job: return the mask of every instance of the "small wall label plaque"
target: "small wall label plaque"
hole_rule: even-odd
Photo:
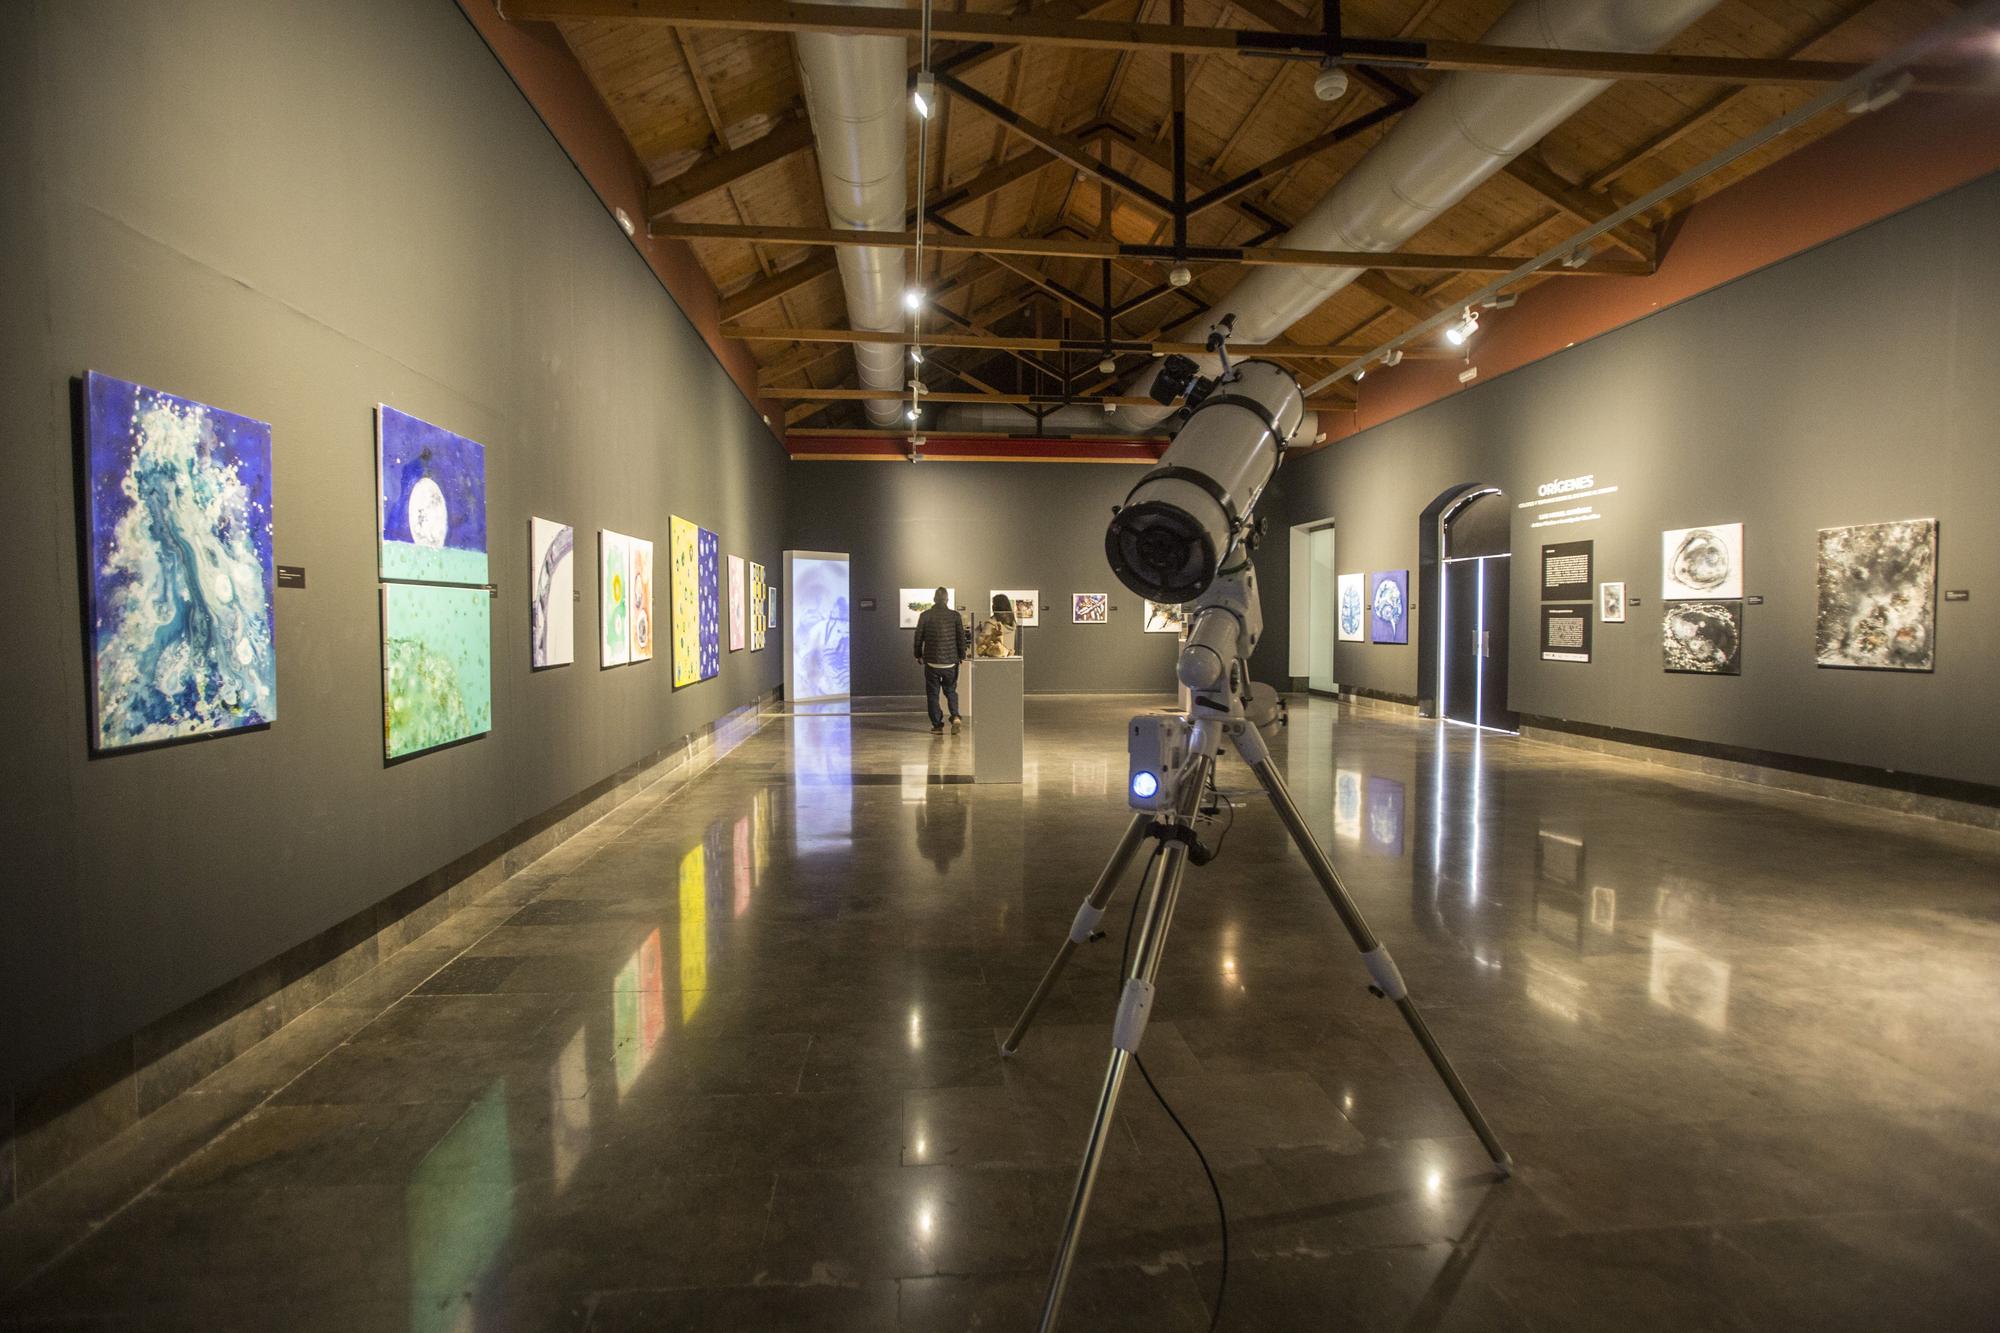
[[[302,589],[306,587],[306,571],[304,566],[276,565],[276,586],[282,588],[297,588]]]

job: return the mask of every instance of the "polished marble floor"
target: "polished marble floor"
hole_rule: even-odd
[[[0,1275],[0,1325],[217,1329],[1030,1329],[1106,1053],[1126,893],[1011,1062],[995,1049],[1123,824],[1123,718],[1143,700],[1030,699],[1026,782],[1017,789],[969,786],[971,735],[933,737],[915,700],[886,701],[737,728],[718,764],[691,784],[635,800],[148,1121],[136,1134],[0,1217],[17,1269]],[[1230,1221],[1225,1329],[1991,1329],[2000,1326],[2000,837],[1317,701],[1297,708],[1278,749],[1300,802],[1515,1157],[1518,1176],[1500,1185],[1389,1006],[1369,996],[1353,950],[1266,807],[1246,798],[1217,862],[1191,876],[1170,945],[1144,1061],[1217,1170]],[[1194,1156],[1136,1080],[1116,1124],[1066,1328],[1196,1331],[1207,1327],[1221,1262],[1214,1207]],[[150,1151],[164,1155],[135,1199],[92,1178]]]

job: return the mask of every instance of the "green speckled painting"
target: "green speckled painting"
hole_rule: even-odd
[[[486,733],[491,729],[491,660],[490,595],[485,589],[414,584],[383,585],[385,757],[393,760]]]

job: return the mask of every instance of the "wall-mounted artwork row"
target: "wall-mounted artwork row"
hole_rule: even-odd
[[[731,555],[726,558],[729,626],[728,631],[728,649],[733,652],[744,650],[746,627],[745,586],[745,562],[741,556]]]
[[[934,602],[937,585],[926,587],[907,587],[898,589],[899,628],[914,629],[924,611],[930,609]],[[955,588],[946,586],[947,605],[955,607],[959,604]]]
[[[1665,671],[1681,673],[1739,675],[1741,670],[1743,602],[1736,600],[1720,601],[1685,601],[1669,603],[1663,611],[1662,645]]]
[[[767,612],[767,574],[764,565],[753,561],[749,564],[750,574],[750,651],[762,651],[765,647],[770,621]]]
[[[1744,595],[1744,527],[1739,523],[1664,531],[1662,538],[1662,600],[1737,600]]]
[[[1365,641],[1367,618],[1367,576],[1363,573],[1350,573],[1337,576],[1337,639],[1344,641]]]
[[[1377,644],[1407,644],[1409,630],[1408,573],[1406,569],[1369,573],[1370,638]]]
[[[610,667],[628,663],[631,659],[630,595],[630,559],[631,537],[609,530],[599,530],[599,592],[600,666]]]
[[[377,411],[378,523],[383,648],[384,758],[394,760],[481,735],[491,730],[491,628],[484,448],[476,442],[383,404]]]
[[[536,670],[573,663],[574,659],[574,527],[534,516],[530,519],[529,566],[531,649],[531,666]]]
[[[1073,593],[1073,623],[1084,624],[1108,624],[1108,593]]]
[[[1816,661],[1819,666],[1929,672],[1935,665],[1937,523],[1933,518],[1822,529],[1818,533]]]
[[[265,725],[276,717],[271,429],[263,422],[91,371],[84,385],[86,553],[95,748],[98,752]]]
[[[1038,589],[996,589],[991,592],[989,599],[993,596],[1006,596],[1012,604],[1017,626],[1039,626],[1040,599]]]
[[[785,668],[785,698],[791,702],[847,697],[850,689],[849,560],[845,553],[788,551],[784,555],[784,574],[790,620]]]

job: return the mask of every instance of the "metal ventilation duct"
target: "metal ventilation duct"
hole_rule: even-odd
[[[1393,251],[1609,87],[1609,80],[1456,71],[1441,78],[1275,245],[1306,250]],[[1655,50],[1713,7],[1713,0],[1520,0],[1481,39],[1489,44],[1551,49],[1643,52]],[[1169,336],[1199,342],[1214,323],[1234,313],[1236,338],[1246,344],[1271,342],[1364,272],[1360,269],[1259,267],[1239,282],[1227,296]],[[1047,420],[1065,430],[1112,429],[1135,433],[1155,428],[1174,408],[1121,407],[1109,414],[1090,407],[1065,408]],[[1151,366],[1123,393],[1144,394],[1158,372]],[[951,412],[946,421],[955,429],[978,428]],[[993,429],[994,409],[978,409],[985,429]],[[1199,357],[1205,375],[1220,367],[1213,357]]]
[[[809,112],[830,226],[841,229],[903,231],[907,206],[907,47],[903,38],[800,33],[795,38],[805,104]],[[905,257],[899,249],[840,247],[837,256],[851,329],[893,332],[903,327],[902,296],[905,285]],[[862,387],[898,391],[906,383],[904,346],[897,344],[857,344],[852,347]],[[897,402],[870,400],[864,403],[870,422],[878,426],[894,425],[902,416]],[[834,3],[869,4],[873,0],[830,0]],[[877,7],[907,7],[892,1]]]

